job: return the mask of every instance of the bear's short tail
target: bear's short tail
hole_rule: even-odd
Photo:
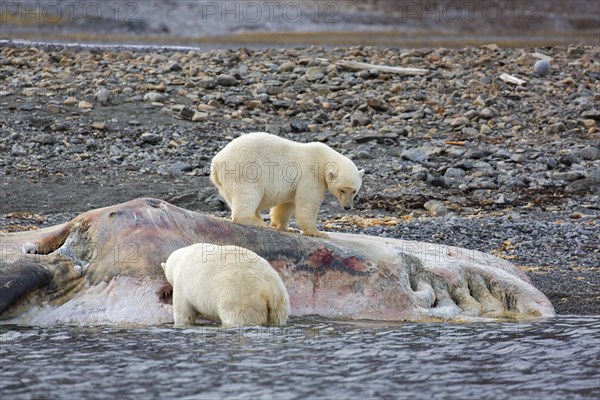
[[[166,268],[166,263],[161,263],[161,268],[162,266],[163,272]]]

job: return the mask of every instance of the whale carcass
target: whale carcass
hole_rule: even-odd
[[[247,248],[265,258],[280,275],[288,290],[293,316],[315,314],[332,318],[419,321],[437,319],[458,319],[471,317],[526,316],[552,316],[555,312],[548,299],[532,285],[526,275],[508,262],[481,252],[442,245],[363,235],[331,233],[328,239],[311,238],[298,234],[241,225],[222,219],[183,209],[157,199],[144,198],[86,212],[63,224],[34,231],[0,234],[0,319],[4,322],[41,325],[61,323],[78,324],[123,324],[148,325],[172,322],[171,289],[160,266],[175,249],[201,241],[220,245],[231,244]]]

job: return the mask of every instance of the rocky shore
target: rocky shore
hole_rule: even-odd
[[[201,50],[75,48],[53,45],[30,46],[3,41],[0,46],[0,231],[28,229],[60,223],[80,212],[142,196],[158,197],[189,209],[227,216],[227,209],[208,179],[211,158],[231,139],[247,131],[266,131],[298,141],[321,141],[353,159],[366,173],[356,210],[345,212],[327,195],[320,216],[320,228],[442,243],[486,251],[513,262],[526,272],[562,314],[600,314],[600,62],[600,47],[578,46],[545,48],[506,49],[491,45],[476,48],[399,50],[363,47],[326,49],[316,47],[260,50]],[[426,69],[424,76],[404,76],[372,68],[349,70],[343,61]],[[540,59],[550,60],[550,74],[536,75],[533,65]],[[525,81],[521,86],[499,78],[505,73]]]

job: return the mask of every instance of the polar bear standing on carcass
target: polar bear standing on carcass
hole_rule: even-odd
[[[233,222],[258,226],[266,226],[259,211],[270,209],[272,227],[287,232],[290,219],[293,213],[305,236],[328,237],[325,233],[318,231],[316,225],[317,214],[326,191],[332,193],[346,210],[352,208],[354,197],[361,186],[364,170],[359,170],[351,160],[322,143],[298,143],[263,132],[256,132],[240,136],[232,141],[213,158],[211,166],[211,179],[231,209]]]

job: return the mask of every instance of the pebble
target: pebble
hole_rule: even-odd
[[[79,102],[76,97],[70,96],[63,101],[64,106],[65,105],[74,105],[78,103]]]
[[[322,79],[325,75],[322,68],[320,67],[311,67],[306,70],[305,75],[306,79],[309,81],[316,81]]]
[[[528,159],[526,154],[522,153],[523,154],[512,154],[510,157],[511,161],[515,162],[516,163],[523,163],[527,161],[527,159]]]
[[[486,135],[492,134],[493,132],[493,131],[489,126],[485,125],[481,125],[480,129],[480,133]]]
[[[600,157],[600,149],[597,147],[589,146],[584,148],[579,151],[579,155],[582,159],[591,161],[598,160]]]
[[[55,137],[49,134],[45,133],[39,137],[39,143],[47,145],[51,145],[55,143],[56,143],[56,141]]]
[[[17,144],[16,144],[12,146],[11,151],[11,155],[16,156],[23,156],[27,155],[27,150],[26,152],[25,148]]]
[[[183,173],[188,172],[192,170],[192,169],[191,165],[186,162],[183,162],[179,161],[181,162],[176,162],[170,165],[169,166],[167,170],[170,173],[175,176],[179,176],[185,174]]]
[[[197,113],[195,111],[190,108],[186,106],[185,106],[183,107],[182,107],[179,113],[181,117],[188,120],[192,120],[193,116]]]
[[[296,68],[296,64],[292,62],[288,61],[281,64],[278,69],[280,73],[281,72],[291,72]]]
[[[555,172],[551,174],[551,177],[556,180],[573,181],[580,179],[585,178],[585,174],[583,172],[579,171],[566,171],[564,172]]]
[[[466,173],[463,169],[450,167],[446,170],[444,175],[446,178],[455,179],[465,177]]]
[[[195,122],[203,122],[207,121],[209,117],[207,113],[203,112],[195,112],[192,117],[192,121]]]
[[[432,213],[440,215],[444,215],[448,213],[449,209],[441,202],[436,200],[430,200],[425,203],[423,207],[428,211]]]
[[[370,124],[371,120],[367,115],[360,111],[356,111],[351,117],[351,122],[352,126],[365,126]]]
[[[600,110],[594,109],[591,110],[583,111],[581,114],[582,117],[588,119],[592,119],[598,121],[600,121]]]
[[[144,95],[143,100],[146,102],[162,102],[165,100],[165,96],[161,93],[155,92],[149,92]]]
[[[97,130],[105,130],[107,127],[106,123],[100,122],[95,122],[91,124],[90,127]]]
[[[411,112],[401,113],[402,114],[398,115],[398,118],[403,119],[412,119],[419,120],[423,118],[424,116],[424,112],[422,111],[413,111],[415,112]]]
[[[409,160],[415,162],[421,162],[427,160],[428,156],[428,155],[418,149],[406,149],[401,152],[401,158]]]
[[[210,78],[206,79],[204,79],[197,82],[198,87],[206,89],[212,89],[216,88],[217,84],[217,80]]]
[[[104,88],[102,88],[97,91],[96,92],[94,96],[101,105],[108,105],[111,99],[111,93],[108,89]]]
[[[160,143],[162,139],[160,135],[153,133],[148,132],[144,132],[140,137],[143,143],[156,144]]]
[[[541,60],[537,61],[534,65],[534,72],[539,75],[544,76],[551,72],[551,67],[550,63],[546,60]]]
[[[450,126],[455,127],[468,125],[470,124],[470,120],[467,118],[463,116],[464,117],[459,117],[455,118],[450,121]]]
[[[475,110],[468,110],[464,115],[464,117],[469,119],[470,120],[471,120],[479,115],[479,113]]]
[[[237,85],[238,81],[234,76],[225,74],[222,74],[217,77],[217,84],[223,86],[232,86]]]
[[[292,120],[290,123],[290,127],[292,131],[293,132],[298,133],[305,132],[309,131],[309,125],[305,121],[297,120]]]
[[[491,154],[490,153],[490,152],[486,150],[478,148],[470,148],[472,149],[468,149],[466,153],[464,154],[464,158],[471,159],[480,159],[486,157]]]
[[[486,119],[490,119],[494,117],[495,113],[489,108],[488,107],[484,108],[479,112],[479,116],[482,118]]]
[[[550,131],[553,133],[560,133],[566,130],[566,126],[561,122],[560,122],[550,125]]]

